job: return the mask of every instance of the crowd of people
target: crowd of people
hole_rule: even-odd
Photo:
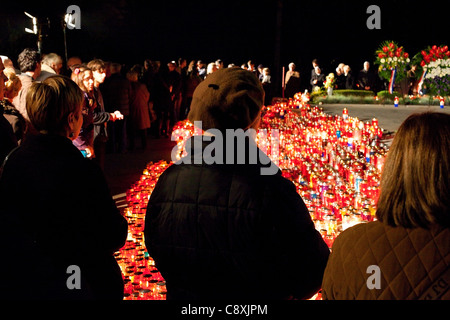
[[[126,66],[122,64],[98,59],[83,62],[79,57],[70,57],[65,65],[61,56],[56,53],[49,53],[41,56],[35,49],[25,49],[18,57],[16,69],[12,60],[4,56],[4,74],[8,83],[2,103],[4,115],[13,127],[14,133],[18,145],[23,138],[26,130],[34,130],[28,124],[28,118],[25,106],[25,99],[28,88],[35,81],[42,81],[52,75],[60,74],[68,76],[77,83],[84,93],[86,106],[83,112],[84,122],[81,135],[73,142],[86,156],[93,159],[103,166],[106,152],[123,153],[133,151],[137,148],[135,140],[140,140],[139,148],[146,149],[149,134],[158,137],[169,137],[174,124],[187,118],[195,87],[212,73],[223,68],[237,67],[232,62],[226,66],[221,59],[208,63],[201,60],[193,60],[188,63],[186,59],[180,58],[176,61],[170,61],[166,64],[148,59],[141,64]],[[340,63],[335,70],[335,89],[348,89],[377,90],[380,85],[379,79],[370,67],[370,63],[366,61],[361,71],[355,76],[348,65]],[[264,105],[269,105],[278,93],[271,78],[271,69],[260,64],[256,67],[254,61],[250,60],[238,67],[253,72],[259,79],[265,91]],[[284,90],[284,97],[288,98],[305,89],[303,78],[293,62],[288,65],[283,84]],[[306,88],[312,92],[323,86],[326,76],[317,59],[314,59]],[[7,156],[3,150],[1,157]]]
[[[204,120],[204,130],[258,129],[265,100],[265,85],[270,82],[270,71],[261,67],[261,77],[251,61],[244,66],[224,66],[220,60],[207,65],[202,62],[170,61],[166,68],[151,60],[124,70],[122,65],[95,59],[85,63],[75,57],[68,61],[67,77],[58,55],[45,55],[44,60],[36,50],[26,48],[18,57],[19,72],[9,65],[0,64],[0,89],[2,104],[0,120],[0,139],[2,167],[0,173],[0,234],[5,247],[2,253],[7,262],[0,264],[1,274],[7,275],[0,285],[0,297],[8,299],[123,299],[122,273],[113,255],[127,240],[127,222],[117,208],[111,196],[99,160],[109,147],[115,152],[125,152],[131,146],[129,136],[140,135],[144,147],[146,131],[154,127],[156,135],[168,135],[174,122],[187,117],[192,122]],[[274,175],[260,175],[260,168],[272,164],[268,158],[245,159],[244,163],[212,164],[203,160],[182,162],[167,168],[160,177],[149,200],[145,221],[145,245],[167,283],[167,299],[308,299],[321,289],[325,299],[450,299],[448,288],[441,284],[448,276],[450,252],[450,116],[444,113],[428,112],[412,115],[405,120],[396,134],[384,166],[375,221],[348,228],[337,237],[331,253],[314,224],[305,204],[292,183],[283,177],[279,169]],[[314,66],[311,85],[320,84],[321,66]],[[369,281],[368,267],[378,267],[380,280]],[[211,148],[212,139],[200,137],[202,149]],[[300,76],[291,65],[287,84]],[[187,156],[196,158],[196,143],[192,143]],[[236,145],[230,150],[227,143],[223,153],[242,149]],[[244,151],[252,145],[248,135]],[[241,158],[239,154],[231,152],[231,157]],[[350,74],[344,65],[343,75]]]
[[[312,69],[310,75],[307,75],[308,85],[301,84],[306,81],[300,81],[301,77],[300,72],[297,70],[294,62],[290,63],[284,79],[285,97],[291,98],[298,92],[303,92],[305,89],[311,92],[317,91],[323,88],[328,74],[333,72],[334,78],[334,82],[333,89],[340,90],[366,90],[376,92],[383,89],[385,85],[382,80],[378,77],[377,72],[372,69],[369,61],[365,61],[361,70],[356,73],[352,71],[351,67],[344,63],[339,63],[335,70],[331,70],[326,73],[323,67],[319,65],[318,59],[312,59]]]
[[[147,149],[148,134],[157,138],[170,136],[172,127],[179,121],[186,119],[195,88],[208,76],[217,70],[224,68],[224,62],[220,59],[207,64],[200,60],[193,60],[189,63],[183,58],[163,64],[159,61],[146,60],[142,63],[129,66],[119,63],[95,59],[86,62],[77,57],[68,58],[65,69],[62,57],[56,53],[49,53],[41,56],[36,50],[27,48],[19,55],[17,69],[11,59],[5,57],[5,74],[8,84],[2,104],[5,116],[13,127],[18,145],[27,131],[32,132],[25,106],[25,99],[28,89],[33,82],[40,82],[53,75],[58,74],[70,77],[82,90],[85,98],[85,106],[83,110],[83,126],[80,134],[74,143],[86,157],[94,159],[103,167],[105,152],[124,153],[136,150],[136,140],[140,140],[140,148]],[[266,92],[264,104],[270,104],[274,95],[274,91],[269,68],[259,65],[257,69],[251,60],[239,67],[251,71],[257,75]],[[3,159],[6,155],[6,149],[1,154]],[[226,68],[235,67],[233,63]]]

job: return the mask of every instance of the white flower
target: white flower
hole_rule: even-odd
[[[382,64],[384,64],[386,60],[383,58],[380,60]]]

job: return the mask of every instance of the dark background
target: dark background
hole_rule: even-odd
[[[240,0],[185,1],[101,0],[74,0],[68,1],[27,3],[20,1],[3,3],[0,13],[0,54],[8,56],[15,62],[19,53],[26,47],[36,47],[37,36],[24,32],[25,27],[32,28],[31,20],[22,12],[26,11],[35,16],[42,22],[50,21],[50,27],[44,25],[43,53],[55,52],[64,57],[64,36],[61,22],[68,5],[75,4],[81,8],[81,30],[66,30],[68,56],[80,56],[85,62],[95,57],[128,65],[143,64],[144,59],[158,60],[163,63],[183,57],[189,61],[200,59],[208,63],[220,58],[226,63],[240,65],[251,59],[256,65],[261,64],[270,68],[276,81],[280,81],[283,66],[287,67],[290,62],[296,62],[305,87],[309,80],[312,58],[318,58],[326,73],[333,72],[339,62],[343,62],[350,65],[355,72],[361,69],[365,60],[373,62],[375,58],[374,52],[383,40],[395,40],[412,56],[429,45],[448,44],[448,2],[441,1],[336,1]],[[381,10],[381,30],[369,30],[365,24],[370,15],[365,12],[370,4],[377,4]]]

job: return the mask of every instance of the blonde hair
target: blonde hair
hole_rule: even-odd
[[[8,99],[12,100],[17,95],[20,90],[22,86],[21,80],[20,79],[16,74],[14,69],[10,67],[6,67],[3,72],[4,74],[8,79],[5,83],[5,95]]]
[[[78,71],[73,74],[71,78],[80,88],[82,91],[87,92],[88,90],[83,83],[84,75],[85,72],[91,72],[92,74],[92,70],[88,67],[86,65],[82,65],[78,67]]]
[[[81,108],[84,100],[82,91],[74,82],[67,77],[59,75],[55,75],[48,78],[41,82],[34,82],[28,91],[26,98],[26,109],[31,123],[37,131],[44,133],[57,134],[59,135],[64,134],[68,126],[68,115],[74,112],[77,117],[76,111]]]

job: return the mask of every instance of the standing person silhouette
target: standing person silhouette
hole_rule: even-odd
[[[118,210],[110,193],[101,169],[93,162],[84,158],[72,142],[78,135],[82,126],[83,93],[73,81],[64,76],[52,76],[40,83],[36,82],[30,86],[26,100],[26,107],[29,119],[38,134],[31,135],[8,157],[0,181],[0,238],[5,245],[1,254],[7,263],[0,263],[0,273],[8,276],[0,282],[0,295],[2,299],[32,300],[108,299],[122,300],[124,287],[121,271],[112,253],[124,246],[127,236],[127,222]]]
[[[255,144],[251,137],[259,125],[264,98],[263,88],[255,73],[236,67],[216,70],[198,85],[194,93],[188,118],[196,126],[201,122],[205,135],[193,136],[187,156],[167,169],[160,177],[149,201],[145,221],[145,245],[167,283],[167,299],[306,299],[314,295],[320,288],[323,273],[329,253],[329,249],[315,228],[308,211],[294,184],[283,177],[281,172]],[[202,151],[211,150],[213,138],[216,143],[215,155],[222,154],[227,161],[211,162],[209,157],[201,157]],[[223,137],[228,130],[243,134],[236,144],[234,137]],[[261,262],[270,256],[270,266]],[[266,165],[276,170],[265,173]],[[250,153],[251,148],[255,148],[256,153]]]

